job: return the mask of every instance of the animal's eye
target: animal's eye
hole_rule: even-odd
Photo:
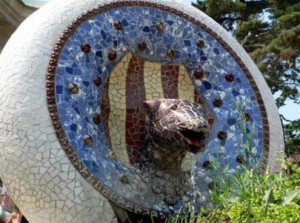
[[[173,110],[177,110],[178,106],[175,104],[171,106],[170,109]]]

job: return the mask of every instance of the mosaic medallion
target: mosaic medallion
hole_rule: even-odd
[[[155,3],[139,1],[122,1],[102,6],[87,12],[70,24],[56,44],[48,69],[46,86],[48,106],[56,133],[62,146],[75,167],[99,192],[122,207],[138,213],[151,211],[168,213],[182,211],[184,206],[191,203],[195,205],[195,210],[207,203],[207,194],[210,181],[208,176],[211,171],[216,175],[227,169],[227,175],[240,168],[240,164],[265,166],[264,161],[268,155],[268,136],[269,132],[264,105],[256,84],[243,62],[218,34],[199,21],[178,10]],[[207,126],[210,130],[204,148],[199,152],[187,151],[182,157],[180,179],[188,179],[176,185],[190,184],[185,187],[173,187],[171,182],[178,180],[158,171],[142,174],[145,169],[144,155],[147,148],[146,122],[147,118],[144,102],[159,99],[177,99],[186,101],[200,108],[207,121]],[[190,142],[201,142],[201,136],[190,138]]]

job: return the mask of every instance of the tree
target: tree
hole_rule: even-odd
[[[284,106],[288,98],[295,103],[300,104],[300,41],[300,0],[203,0],[199,0],[193,5],[203,11],[217,21],[235,37],[250,55],[263,74],[273,94],[277,95],[276,103],[278,107]],[[285,131],[286,145],[287,154],[296,152],[300,153],[300,120],[292,121],[287,120],[282,114],[281,119],[286,123],[284,127]]]

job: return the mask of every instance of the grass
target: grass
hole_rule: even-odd
[[[224,184],[219,184],[210,192],[210,196],[215,206],[215,209],[202,209],[197,216],[174,216],[166,219],[165,223],[220,223],[224,222],[239,223],[298,223],[300,222],[300,168],[290,164],[284,165],[279,173],[270,173],[268,170],[265,174],[256,169],[248,169],[242,165],[243,172],[237,172],[230,177],[227,181],[220,181]],[[288,175],[286,169],[288,165],[296,172],[292,175]]]

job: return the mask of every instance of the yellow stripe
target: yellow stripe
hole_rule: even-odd
[[[132,53],[127,53],[117,65],[113,70],[110,75],[109,96],[110,106],[109,125],[112,149],[115,154],[125,165],[130,166],[130,162],[126,148],[125,132],[126,114],[126,78],[129,62],[132,57]]]
[[[190,102],[194,102],[194,85],[185,67],[181,65],[180,68],[179,72],[178,85],[178,95],[180,99],[184,99],[190,101]],[[182,169],[185,171],[191,170],[193,165],[193,160],[195,157],[195,155],[191,153],[187,153],[182,163]]]
[[[145,85],[146,97],[147,100],[154,99],[164,98],[164,97],[161,80],[161,64],[159,63],[145,62],[144,69],[144,81]]]
[[[190,102],[194,102],[194,85],[186,69],[182,64],[180,67],[179,73],[178,84],[178,95],[180,99],[184,99],[190,101]]]

